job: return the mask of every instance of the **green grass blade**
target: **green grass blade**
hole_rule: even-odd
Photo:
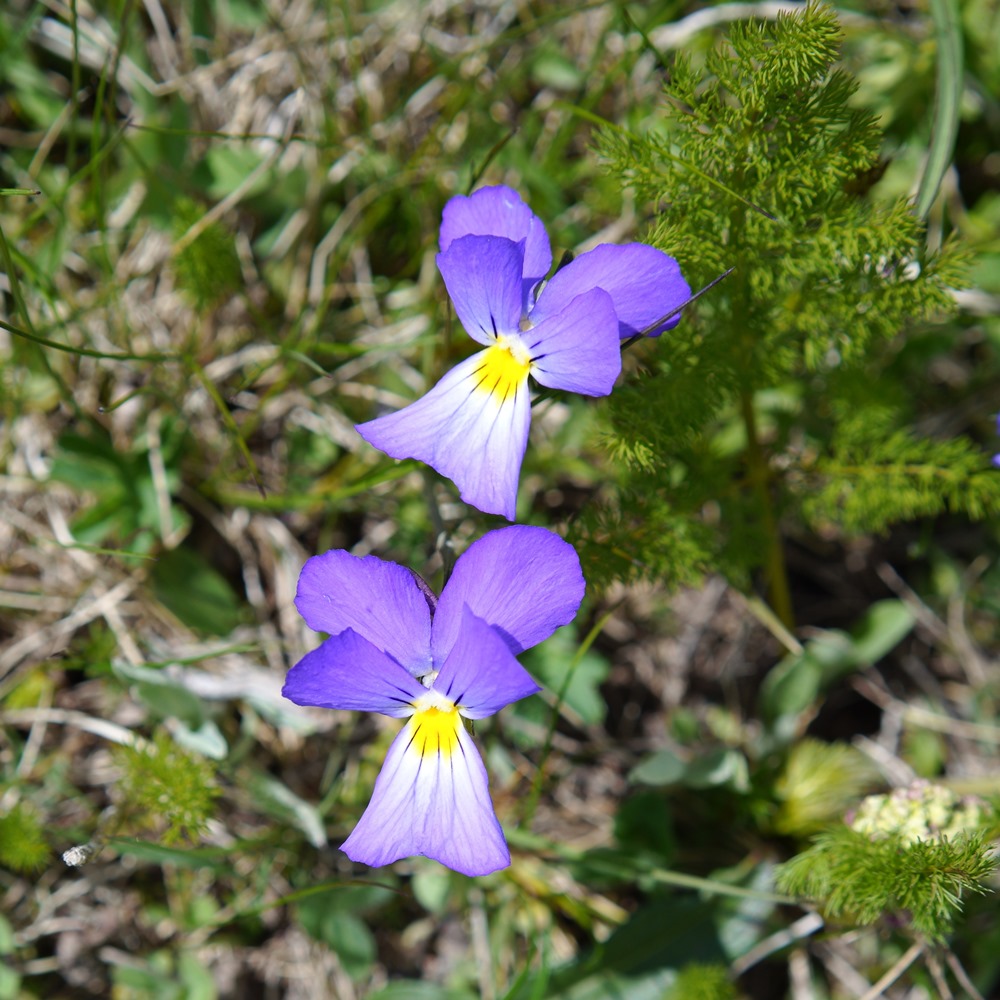
[[[938,193],[943,177],[953,157],[958,128],[963,76],[963,50],[957,0],[929,0],[937,42],[937,86],[934,123],[926,165],[919,187],[916,202],[916,215],[926,218]]]

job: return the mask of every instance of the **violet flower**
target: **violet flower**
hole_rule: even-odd
[[[621,369],[620,340],[641,332],[691,297],[676,260],[645,244],[599,245],[562,268],[538,291],[553,262],[546,229],[514,190],[500,185],[451,199],[444,208],[437,263],[459,319],[471,338],[486,348],[457,365],[422,398],[398,411],[356,426],[361,436],[393,458],[418,458],[455,482],[462,499],[483,511],[515,518],[517,484],[530,424],[529,375],[545,387],[596,396],[609,394]],[[654,336],[677,324],[678,316],[654,332]]]
[[[569,544],[540,527],[512,526],[490,532],[472,545],[458,560],[439,600],[410,569],[370,556],[359,558],[339,549],[308,559],[300,576],[295,604],[311,628],[332,636],[290,670],[282,694],[299,705],[374,712],[408,720],[391,745],[367,809],[342,848],[352,860],[377,867],[411,855],[425,855],[469,876],[482,875],[510,865],[510,854],[492,806],[484,764],[462,719],[484,719],[508,704],[541,690],[514,657],[574,618],[583,597],[584,583],[577,555]]]

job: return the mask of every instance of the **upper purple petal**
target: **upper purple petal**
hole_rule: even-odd
[[[492,343],[498,335],[516,333],[523,312],[521,274],[525,244],[502,237],[468,235],[454,240],[444,252],[438,254],[436,260],[459,319],[467,332],[473,339],[484,345]]]
[[[574,298],[567,307],[556,315],[547,317],[520,336],[531,357],[531,373],[540,385],[595,396],[609,395],[621,370],[621,351],[618,322],[611,298],[604,290],[596,288]]]
[[[498,630],[473,614],[466,605],[463,612],[458,636],[433,684],[433,688],[455,702],[465,716],[471,719],[480,719],[492,715],[508,704],[542,690],[514,657]]]
[[[335,635],[350,629],[393,658],[416,677],[430,670],[430,611],[427,600],[409,569],[373,556],[356,557],[343,550],[333,550],[309,559],[301,570],[295,602],[299,612],[312,629]]]
[[[656,248],[640,243],[623,245],[604,244],[578,257],[556,273],[543,289],[531,314],[533,322],[558,314],[577,296],[596,287],[604,289],[612,298],[619,323],[619,336],[624,339],[640,332],[691,298],[691,292],[676,260]],[[675,326],[679,321],[679,314],[661,326],[653,335]]]
[[[548,274],[552,261],[550,245],[544,225],[523,201],[517,192],[507,186],[483,187],[470,196],[458,195],[449,200],[443,211],[440,233],[440,249],[445,252],[454,240],[467,235],[489,235],[505,237],[515,242],[525,241],[525,253],[522,277],[529,288]]]
[[[548,530],[539,527],[514,525],[489,532],[476,542],[459,558],[439,600],[432,627],[432,647],[436,664],[443,664],[459,638],[466,604],[474,615],[500,631],[512,653],[516,654],[544,640],[558,627],[572,621],[584,596],[585,585],[578,557],[573,547]]]
[[[414,715],[392,743],[374,788],[372,799],[355,828],[341,848],[353,861],[376,867],[413,855],[424,855],[468,876],[480,876],[505,867],[510,864],[510,855],[489,795],[487,772],[473,740],[459,720],[456,734],[458,742],[450,754],[420,754],[413,736],[418,717]]]
[[[426,694],[424,687],[394,660],[350,629],[326,640],[321,646],[309,653],[289,671],[282,692],[283,696],[297,704],[336,709],[376,712],[394,717],[411,715],[413,701]]]
[[[489,364],[484,360],[493,348],[474,354],[447,373],[424,397],[396,412],[356,426],[363,438],[396,459],[412,457],[427,463],[454,482],[464,500],[484,512],[502,514],[512,521],[515,517],[518,480],[530,424],[530,396],[526,373],[520,384],[495,391],[492,376],[487,380]]]

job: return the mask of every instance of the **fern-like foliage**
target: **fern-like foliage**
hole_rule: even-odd
[[[29,874],[44,868],[50,858],[50,850],[45,840],[42,824],[36,813],[23,803],[18,803],[0,818],[0,865],[20,873]]]
[[[1000,513],[1000,477],[984,460],[982,451],[966,439],[934,440],[917,436],[911,429],[901,425],[899,412],[873,404],[844,415],[836,424],[828,453],[804,468],[802,511],[807,521],[818,526],[836,522],[850,532],[881,531],[897,520],[937,515],[945,510],[978,519]]]
[[[120,811],[126,824],[130,821],[137,827],[163,829],[162,840],[167,844],[196,839],[203,833],[213,813],[214,803],[220,792],[214,778],[213,770],[207,761],[183,750],[165,733],[160,732],[152,743],[121,749],[117,756],[123,771],[123,777],[119,790],[124,800]]]
[[[692,962],[682,967],[674,983],[666,992],[664,1000],[735,1000],[738,992],[730,980],[726,968],[722,965]]]
[[[944,319],[954,308],[951,288],[962,282],[964,256],[954,244],[932,252],[925,247],[923,226],[908,202],[878,203],[862,190],[879,157],[880,134],[874,118],[851,103],[856,83],[835,65],[842,36],[832,9],[813,3],[794,15],[736,25],[700,68],[681,55],[671,68],[665,91],[668,127],[642,136],[607,127],[597,142],[612,171],[654,209],[656,221],[649,240],[678,259],[691,284],[699,288],[732,266],[735,272],[707,294],[671,333],[637,346],[638,362],[605,409],[604,445],[619,471],[617,489],[604,494],[605,510],[579,525],[604,547],[596,582],[623,570],[616,553],[646,549],[627,540],[640,518],[676,531],[662,558],[633,557],[625,573],[684,581],[708,563],[740,581],[772,559],[781,526],[836,526],[845,531],[881,530],[897,521],[952,509],[976,518],[996,512],[1000,493],[987,458],[968,441],[927,438],[915,432],[905,402],[912,397],[891,370],[892,346],[912,328]],[[893,422],[868,420],[858,408],[899,399]]]
[[[820,835],[811,847],[779,868],[776,881],[781,891],[803,896],[816,902],[828,916],[863,926],[871,925],[885,915],[894,914],[926,937],[939,938],[946,936],[960,912],[964,893],[987,891],[984,882],[998,866],[982,836],[975,834],[948,839],[907,841],[899,832],[879,839],[843,826]]]
[[[200,310],[205,310],[230,296],[239,288],[241,280],[240,262],[233,236],[218,222],[210,222],[189,242],[181,246],[174,259],[174,268],[179,286],[187,292]],[[201,225],[204,211],[188,198],[177,198],[173,205],[175,237],[184,238],[192,226]]]

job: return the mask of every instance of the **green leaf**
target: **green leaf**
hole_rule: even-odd
[[[277,819],[292,822],[306,837],[310,844],[317,848],[325,846],[327,841],[324,821],[317,809],[295,794],[286,785],[275,779],[263,774],[256,773],[251,776],[249,786],[252,795],[260,807]]]
[[[19,974],[13,969],[5,965],[0,965],[0,1000],[17,1000],[21,995],[21,986],[22,980]]]
[[[874,665],[896,646],[909,634],[915,623],[915,615],[908,605],[898,600],[889,599],[875,602],[852,632],[853,657],[858,665]]]
[[[678,970],[692,961],[722,962],[726,959],[718,939],[715,925],[716,909],[714,904],[683,897],[675,897],[665,900],[658,900],[640,909],[623,925],[617,928],[595,955],[558,970],[553,974],[548,996],[571,1000],[606,1000],[610,997],[627,997],[631,1000],[662,1000],[665,989],[675,980]]]
[[[242,608],[234,592],[224,577],[199,553],[185,547],[180,547],[166,553],[157,560],[152,575],[153,588],[158,600],[184,623],[193,629],[213,635],[226,636],[243,620]]]
[[[184,987],[184,1000],[216,1000],[218,995],[213,977],[209,970],[203,965],[193,953],[184,950],[178,958],[178,971],[181,982]]]
[[[656,786],[667,786],[680,784],[687,769],[687,764],[672,751],[668,750],[655,751],[632,769],[629,775],[631,781],[638,783]]]
[[[353,914],[337,907],[328,906],[328,896],[321,895],[304,899],[297,907],[299,921],[312,937],[326,944],[335,951],[350,976],[356,979],[366,974],[374,962],[377,952],[374,936],[363,921]]]
[[[205,156],[205,164],[209,168],[212,178],[206,192],[211,199],[220,200],[235,191],[260,164],[263,160],[261,154],[248,144],[219,143],[211,145]],[[244,196],[249,198],[263,193],[269,189],[273,181],[268,172],[260,175]]]
[[[414,895],[419,903],[429,912],[435,914],[441,914],[446,909],[453,885],[453,877],[451,873],[439,866],[419,870],[414,874],[411,884]]]
[[[135,694],[146,706],[156,719],[177,718],[189,726],[197,728],[205,721],[204,707],[200,699],[164,672],[120,661],[112,662],[112,670],[118,676],[126,680],[135,682]]]
[[[327,944],[337,953],[349,974],[358,979],[369,971],[376,958],[377,950],[375,939],[362,916],[385,905],[393,896],[390,890],[380,886],[342,886],[304,897],[296,905],[297,919],[312,937]]]
[[[692,760],[686,769],[683,782],[687,786],[695,789],[717,787],[727,787],[739,793],[744,793],[749,790],[749,770],[746,758],[739,750],[728,748],[718,748]]]
[[[191,728],[183,724],[179,724],[174,727],[172,734],[177,743],[188,749],[214,760],[224,760],[228,753],[228,744],[217,724],[211,720],[205,720],[198,726]]]
[[[963,83],[963,55],[961,13],[957,0],[929,0],[937,45],[937,88],[935,98],[935,114],[931,142],[916,198],[916,212],[922,219],[927,217],[939,190],[941,182],[953,158],[960,117]]]
[[[232,868],[230,861],[233,852],[228,848],[194,848],[186,849],[127,838],[113,837],[108,840],[107,845],[119,854],[128,856],[157,865],[174,865],[187,869],[210,869],[222,875],[231,872]]]
[[[897,645],[912,629],[915,619],[909,608],[901,601],[889,599],[874,603],[850,635],[836,630],[827,630],[808,643],[801,653],[790,654],[769,672],[762,686],[760,704],[763,717],[773,725],[780,719],[794,719],[811,706],[833,684],[843,676],[877,662]]]
[[[766,721],[773,723],[780,718],[793,718],[811,706],[824,690],[841,677],[866,664],[858,659],[852,638],[845,633],[835,630],[827,630],[807,644],[801,653],[789,655],[767,674],[761,689],[761,712]]]
[[[744,793],[749,789],[749,768],[745,757],[740,751],[730,748],[715,748],[684,762],[670,750],[657,751],[630,771],[630,779],[638,783],[659,786],[669,786],[678,785],[698,789],[714,787],[728,787],[737,792]]]
[[[5,955],[12,955],[15,945],[13,928],[7,919],[0,913],[0,956]]]

